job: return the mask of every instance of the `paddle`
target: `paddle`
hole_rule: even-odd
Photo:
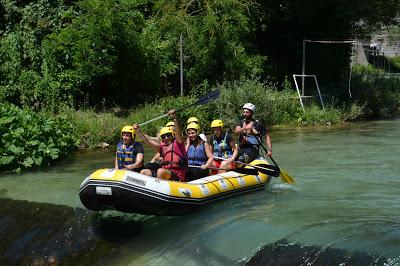
[[[205,104],[213,100],[218,98],[220,94],[220,92],[219,90],[215,90],[210,92],[209,92],[204,95],[195,102],[191,104],[177,109],[176,112],[179,112],[183,110],[196,105],[200,105]],[[154,121],[161,119],[168,116],[168,113],[160,116],[139,124],[139,126],[142,126]]]
[[[293,177],[291,176],[285,171],[279,168],[279,167],[275,160],[274,160],[271,155],[271,157],[270,157],[272,161],[279,170],[280,174],[279,175],[281,178],[282,182],[286,183],[291,184],[295,183],[295,181]],[[266,149],[262,144],[261,146],[266,154],[268,153]]]
[[[257,165],[253,165],[238,161],[232,161],[235,163],[253,167],[254,169],[251,170],[257,170],[257,172],[259,172],[263,173],[267,175],[276,177],[279,176],[279,169],[277,166],[271,165],[263,165],[262,167]],[[227,159],[220,157],[218,157],[214,156],[215,159],[222,160],[227,160]],[[250,169],[248,168],[236,168],[239,169]]]
[[[228,169],[212,167],[207,167],[207,169],[214,170],[218,170],[233,171],[241,174],[250,175],[257,175],[258,173],[259,172],[255,169],[245,168],[234,168]],[[201,168],[201,166],[191,165],[187,166],[193,168]]]
[[[271,157],[270,157],[273,162],[280,170],[280,175],[279,175],[281,178],[282,182],[286,183],[291,184],[295,183],[295,181],[293,177],[288,174],[285,170],[280,169],[278,165],[275,160],[274,160],[271,155]]]

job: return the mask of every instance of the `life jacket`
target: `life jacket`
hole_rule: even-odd
[[[227,135],[226,131],[224,137],[219,143],[214,134],[212,137],[213,152],[213,156],[217,157],[221,157],[226,158],[232,157],[233,153],[232,147],[231,147],[229,143],[226,142],[226,139],[228,134]]]
[[[136,158],[137,152],[134,147],[134,146],[136,142],[134,142],[130,145],[125,145],[123,141],[120,141],[117,145],[117,150],[116,155],[119,169],[123,169],[128,165],[134,164],[136,162]]]
[[[252,134],[242,133],[240,133],[239,140],[239,145],[253,145],[257,147],[258,149],[262,142],[261,136],[262,137],[260,133],[256,135]],[[259,124],[259,121],[253,119],[254,124],[254,128],[258,122]],[[242,128],[246,121],[244,118],[242,121]]]
[[[196,146],[193,145],[195,144],[190,144],[190,146],[188,148],[187,153],[188,161],[189,165],[195,165],[199,166],[204,164],[206,163],[208,159],[205,149],[205,144],[203,141],[202,143]]]
[[[184,146],[181,144],[177,143],[175,139],[172,143],[168,145],[163,145],[165,144],[161,143],[160,148],[160,154],[162,158],[163,156],[163,166],[161,166],[165,169],[186,169],[187,167],[187,159]]]

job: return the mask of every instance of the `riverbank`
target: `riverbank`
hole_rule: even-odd
[[[354,89],[354,94],[359,96],[351,102],[344,102],[340,105],[325,101],[325,110],[316,102],[306,103],[304,111],[299,102],[296,91],[291,88],[288,82],[280,85],[252,80],[245,80],[235,82],[226,82],[212,88],[193,90],[190,95],[181,97],[171,96],[160,98],[156,101],[127,109],[123,109],[118,107],[99,110],[91,109],[65,109],[58,113],[53,113],[44,111],[34,112],[28,109],[22,109],[10,104],[3,105],[1,112],[1,132],[3,136],[3,146],[0,150],[2,154],[0,161],[0,171],[20,171],[25,168],[37,167],[50,164],[55,160],[64,158],[76,149],[87,150],[113,148],[120,138],[120,129],[125,125],[144,122],[159,116],[169,110],[190,105],[211,89],[219,89],[221,93],[219,98],[204,105],[197,105],[179,112],[178,116],[183,126],[188,118],[194,116],[198,118],[203,132],[211,133],[210,122],[215,119],[223,119],[225,126],[224,130],[232,131],[240,117],[243,103],[250,102],[256,105],[255,117],[273,129],[284,127],[313,127],[339,125],[347,121],[383,117],[387,117],[396,112],[400,105],[400,95],[396,82],[383,91],[371,85],[363,92]],[[160,128],[167,123],[168,119],[164,118],[145,125],[143,129],[147,134],[155,136]],[[381,93],[371,98],[377,91]]]

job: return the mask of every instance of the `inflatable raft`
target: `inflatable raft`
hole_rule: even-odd
[[[266,185],[270,182],[271,177],[263,173],[258,172],[258,175],[245,175],[231,171],[221,174],[209,176],[189,182],[178,182],[158,179],[127,170],[101,169],[96,171],[86,178],[81,184],[79,194],[82,204],[88,209],[96,211],[111,209],[132,213],[163,215],[182,215],[195,211],[200,207],[215,201],[247,192],[264,189]],[[268,163],[263,160],[256,160],[251,163],[254,165],[267,165]]]

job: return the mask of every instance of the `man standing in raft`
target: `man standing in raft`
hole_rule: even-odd
[[[254,118],[255,106],[251,103],[246,103],[243,107],[243,113],[244,119],[239,121],[235,129],[235,134],[239,134],[239,145],[238,160],[245,163],[249,163],[258,157],[259,157],[259,149],[262,144],[262,138],[265,134],[265,141],[267,145],[267,156],[272,157],[272,145],[269,130],[259,121]]]
[[[143,164],[144,150],[143,145],[139,142],[135,142],[135,132],[132,126],[124,126],[121,131],[121,135],[122,139],[117,145],[117,149],[115,161],[115,169],[125,169],[138,172],[142,169]]]
[[[160,130],[160,136],[161,140],[160,144],[155,141],[150,139],[146,134],[142,133],[138,124],[134,124],[134,129],[147,145],[149,145],[155,152],[159,152],[163,160],[163,166],[157,170],[157,178],[169,180],[180,181],[185,181],[185,175],[187,167],[187,159],[181,128],[177,120],[175,110],[172,110],[167,113],[173,120],[175,128],[175,134],[171,127],[165,127]],[[151,176],[151,171],[148,169],[144,169],[140,172],[146,175]]]

